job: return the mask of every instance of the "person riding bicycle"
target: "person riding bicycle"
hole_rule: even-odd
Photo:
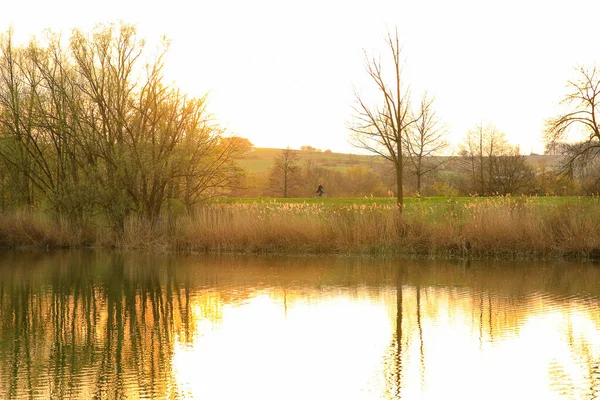
[[[316,192],[316,193],[318,197],[322,197],[324,193],[324,189],[322,184],[319,184],[317,189]]]

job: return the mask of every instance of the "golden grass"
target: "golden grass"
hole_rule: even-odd
[[[76,229],[63,222],[58,222],[39,216],[21,213],[0,217],[0,245],[14,247],[32,246],[47,247],[111,247],[160,251],[212,251],[235,252],[309,253],[404,254],[461,257],[507,257],[544,258],[555,257],[600,258],[600,207],[596,200],[582,199],[566,204],[541,204],[534,198],[518,198],[502,197],[461,204],[449,199],[444,206],[431,207],[424,203],[407,210],[402,220],[398,219],[396,209],[390,205],[353,205],[334,209],[313,203],[288,203],[214,204],[200,208],[195,216],[162,221],[156,226],[134,218],[128,220],[122,233],[118,235],[99,228]]]
[[[75,226],[66,221],[59,221],[53,220],[45,215],[22,211],[20,211],[10,214],[4,214],[0,215],[0,246],[4,247],[23,248],[55,248],[59,247],[72,248],[77,248],[89,246],[94,243],[94,234],[81,227]]]

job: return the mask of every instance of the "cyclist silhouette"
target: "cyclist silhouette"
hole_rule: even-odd
[[[316,194],[318,197],[322,197],[324,194],[324,189],[322,184],[319,184],[317,190],[316,189]]]

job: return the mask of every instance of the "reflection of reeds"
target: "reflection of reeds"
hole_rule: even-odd
[[[34,245],[51,246],[82,246],[140,248],[169,251],[204,251],[328,253],[399,254],[416,254],[454,256],[567,257],[591,258],[600,256],[600,210],[596,201],[582,199],[565,203],[540,202],[535,198],[498,197],[462,203],[451,199],[444,203],[416,202],[405,210],[403,220],[398,220],[395,206],[376,204],[333,207],[315,203],[251,203],[215,204],[203,207],[193,216],[161,221],[157,224],[149,224],[132,218],[126,222],[122,236],[107,235],[94,228],[70,231],[62,224],[43,219],[23,216],[3,217],[0,230],[0,243],[12,246]]]

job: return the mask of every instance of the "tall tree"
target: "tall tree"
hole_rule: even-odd
[[[417,122],[406,131],[405,142],[405,150],[410,162],[410,169],[416,178],[416,190],[420,194],[422,177],[432,173],[443,165],[445,158],[437,157],[442,150],[446,148],[448,144],[446,137],[448,133],[446,127],[442,124],[433,107],[434,98],[429,98],[426,93],[421,102],[419,109],[419,116],[412,117]]]
[[[600,72],[596,65],[590,68],[578,67],[577,72],[577,78],[568,82],[569,93],[560,102],[567,108],[564,113],[548,120],[546,126],[545,137],[547,148],[555,148],[562,141],[567,140],[570,133],[575,133],[578,137],[576,145],[569,146],[565,153],[565,170],[572,170],[575,163],[590,156],[594,158],[596,154],[600,154],[600,115],[598,110],[600,99]]]
[[[40,198],[39,204],[49,205],[58,215],[81,220],[84,209],[89,213],[101,210],[113,227],[122,229],[126,217],[131,214],[155,223],[165,201],[175,197],[189,205],[234,183],[241,170],[235,163],[250,143],[222,138],[223,130],[209,120],[206,110],[206,98],[191,98],[163,82],[163,57],[168,47],[166,41],[161,52],[153,58],[143,57],[145,45],[132,25],[100,25],[89,34],[75,29],[66,48],[60,37],[50,33],[44,47],[33,41],[28,46],[14,47],[10,31],[0,38],[0,163],[6,167],[2,175],[2,204],[9,194],[21,193],[23,206],[34,205],[34,194]]]
[[[273,194],[287,199],[299,184],[301,179],[301,170],[298,164],[298,158],[296,153],[288,147],[275,156],[274,162],[269,175],[269,185]]]
[[[354,145],[379,155],[393,163],[396,174],[397,200],[397,205],[401,216],[404,198],[403,193],[403,170],[404,160],[403,137],[407,131],[419,119],[410,112],[410,100],[408,90],[404,89],[401,81],[402,73],[401,47],[399,41],[398,31],[393,35],[389,33],[386,41],[388,53],[391,57],[392,72],[389,81],[386,76],[380,59],[365,54],[365,67],[370,80],[374,84],[381,101],[375,105],[368,104],[366,98],[359,93],[355,92],[356,102],[354,108],[354,120],[350,128],[354,134]]]
[[[13,31],[10,30],[0,38],[0,124],[2,144],[0,148],[0,156],[8,167],[8,172],[13,175],[13,181],[18,185],[17,192],[23,205],[33,206],[34,188],[44,192],[51,192],[54,187],[53,170],[44,156],[47,151],[48,144],[44,135],[39,134],[35,126],[35,117],[36,99],[40,86],[39,74],[32,73],[31,64],[28,58],[26,49],[14,47],[12,40]]]

